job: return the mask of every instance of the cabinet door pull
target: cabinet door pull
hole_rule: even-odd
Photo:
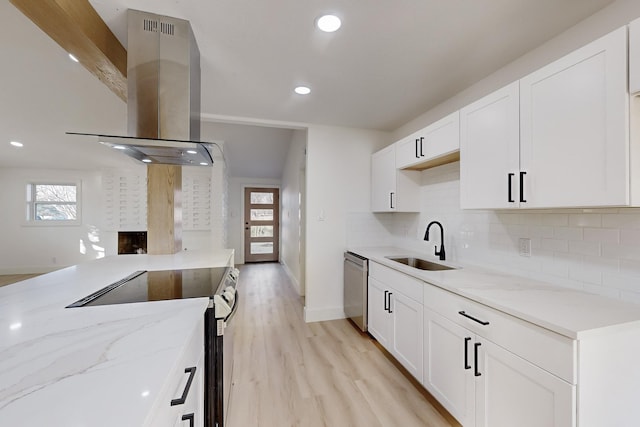
[[[391,296],[394,294],[390,292],[388,294],[388,311],[390,314],[394,312],[391,309]]]
[[[468,343],[470,342],[471,338],[472,337],[465,337],[464,340],[465,342],[464,347],[465,345],[464,354],[464,369],[466,370],[471,369],[471,367],[468,362]]]
[[[527,202],[524,197],[524,176],[525,176],[527,172],[520,171],[520,202],[525,203]]]
[[[514,175],[513,173],[508,173],[508,201],[509,203],[513,203],[514,201],[512,195],[512,179]]]
[[[481,374],[478,369],[478,349],[481,345],[481,343],[475,343],[474,346],[474,362],[475,366],[474,371],[474,376],[479,377],[477,376],[481,376]]]
[[[181,397],[180,398],[171,400],[171,406],[180,405],[185,403],[192,383],[196,372],[196,367],[185,368],[185,373],[189,373],[189,376]]]
[[[464,311],[459,311],[458,313],[463,316],[480,324],[485,326],[491,324],[487,321],[483,321],[476,318],[468,314]]]
[[[390,195],[390,208],[392,209],[396,208],[394,206],[394,202],[393,198],[395,193],[393,192],[391,192]]]
[[[181,420],[184,421],[188,420],[189,422],[189,427],[194,427],[194,413],[190,413],[188,414],[182,415]]]
[[[386,290],[383,292],[385,293],[384,298],[384,307],[385,311],[389,312],[389,309],[387,301],[388,301],[387,298],[388,291]]]
[[[417,158],[421,157],[419,155],[419,151],[418,147],[419,139],[416,138],[415,141],[415,157]]]
[[[420,137],[420,157],[424,157],[423,150],[423,143],[424,137]]]

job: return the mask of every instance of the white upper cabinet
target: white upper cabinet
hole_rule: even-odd
[[[515,82],[467,106],[460,111],[460,145],[461,207],[466,209],[518,207],[520,198],[519,187],[519,110],[518,83]]]
[[[627,206],[632,204],[630,166],[632,159],[629,120],[630,109],[627,88],[627,30],[625,26],[575,51],[516,82],[468,106],[461,110],[461,208],[533,208]]]
[[[533,73],[520,80],[520,171],[524,173],[524,206],[531,208],[629,205],[629,101],[627,91],[627,28],[621,28],[609,34]]]
[[[459,112],[456,111],[421,130],[401,140],[396,143],[396,167],[399,169],[424,169],[457,160],[460,146],[459,129]]]
[[[404,171],[396,169],[396,145],[393,144],[377,152],[372,155],[372,186],[371,203],[373,212],[419,212],[419,194],[420,176],[418,171]]]

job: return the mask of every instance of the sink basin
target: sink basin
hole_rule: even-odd
[[[422,270],[432,271],[451,270],[455,269],[455,268],[425,260],[419,258],[407,257],[386,257],[389,259],[396,262],[415,268]]]

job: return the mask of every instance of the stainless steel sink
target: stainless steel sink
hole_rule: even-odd
[[[407,257],[387,257],[388,259],[417,269],[431,271],[454,270],[455,268],[425,260],[419,258]]]

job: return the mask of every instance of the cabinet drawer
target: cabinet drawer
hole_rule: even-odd
[[[374,262],[370,262],[369,269],[369,275],[381,282],[390,286],[419,303],[422,304],[423,300],[423,290],[425,283],[388,267],[383,266]]]
[[[576,384],[575,362],[576,348],[575,341],[561,335],[473,301],[427,283],[424,287],[424,305],[429,308],[482,337],[491,341],[572,384]]]

